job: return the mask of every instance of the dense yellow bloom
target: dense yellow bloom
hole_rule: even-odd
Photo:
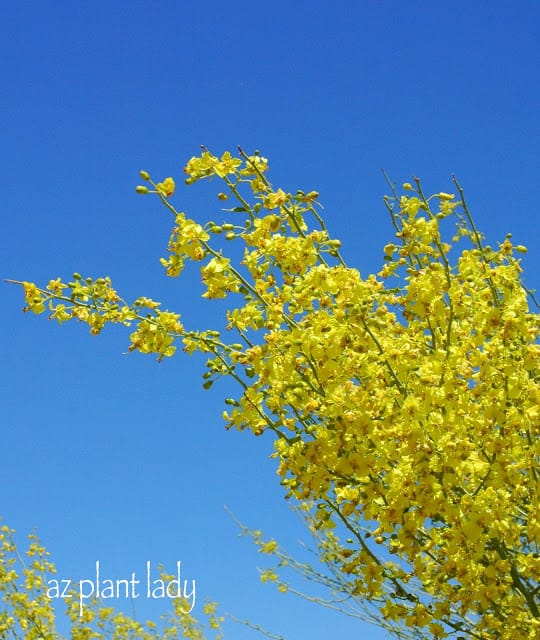
[[[523,286],[518,252],[508,237],[495,248],[487,245],[475,227],[457,181],[458,196],[442,191],[426,199],[419,184],[404,183],[405,195],[385,200],[397,233],[383,249],[384,263],[379,273],[365,276],[345,263],[317,210],[317,191],[290,193],[274,188],[266,178],[267,160],[258,155],[215,156],[206,150],[186,164],[187,183],[210,177],[220,179],[220,193],[238,202],[222,222],[196,223],[161,198],[175,220],[164,265],[169,275],[179,275],[186,261],[199,261],[207,298],[227,298],[226,331],[234,335],[228,342],[215,331],[185,331],[176,314],[158,311],[159,304],[142,297],[132,306],[121,301],[108,280],[51,281],[46,290],[24,282],[27,309],[41,314],[48,304],[58,322],[78,318],[98,333],[106,323],[135,324],[130,348],[162,357],[173,355],[178,340],[189,354],[196,350],[211,354],[204,377],[206,388],[219,376],[230,376],[242,385],[240,397],[227,399],[226,427],[273,433],[281,485],[306,516],[329,574],[327,578],[286,556],[277,543],[255,539],[262,551],[277,558],[278,566],[292,566],[370,611],[372,618],[408,637],[444,638],[451,633],[483,640],[533,639],[539,631],[538,493],[540,445],[540,381],[539,315],[529,308],[529,294]],[[288,590],[275,569],[266,569],[261,578]],[[242,245],[227,253],[227,241]],[[454,219],[457,230],[447,231]]]

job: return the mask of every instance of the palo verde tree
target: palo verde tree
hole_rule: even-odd
[[[178,313],[161,309],[160,303],[143,296],[130,303],[121,298],[108,278],[90,279],[76,274],[69,283],[57,278],[44,287],[22,281],[28,310],[60,321],[81,320],[97,335],[107,323],[131,327],[129,349],[170,358],[177,349],[208,354],[203,386],[209,389],[218,377],[233,378],[238,385],[238,397],[227,399],[226,427],[273,435],[279,475],[288,498],[304,513],[323,569],[294,561],[275,541],[254,536],[262,551],[274,557],[276,565],[263,573],[263,580],[275,581],[282,591],[297,589],[281,572],[289,567],[328,588],[332,606],[378,623],[399,638],[469,638],[477,640],[532,640],[540,634],[538,516],[540,396],[539,375],[539,315],[528,308],[531,295],[522,284],[520,261],[509,236],[496,246],[489,246],[475,226],[459,183],[454,179],[456,194],[438,193],[428,198],[416,179],[384,200],[396,233],[385,247],[382,270],[367,277],[345,263],[321,216],[316,191],[288,193],[268,182],[268,161],[260,155],[216,156],[206,150],[185,165],[186,183],[217,177],[224,208],[218,221],[195,221],[173,206],[174,179],[156,182],[143,170],[139,194],[155,194],[172,216],[173,228],[162,263],[168,276],[179,276],[187,260],[200,263],[206,298],[228,298],[225,330],[184,328]]]

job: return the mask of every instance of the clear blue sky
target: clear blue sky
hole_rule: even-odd
[[[273,182],[287,189],[319,190],[330,230],[344,241],[344,256],[364,273],[379,269],[383,247],[393,233],[381,201],[386,187],[379,170],[384,167],[397,183],[420,175],[427,191],[452,191],[450,174],[458,174],[479,226],[493,243],[509,231],[531,250],[524,260],[529,287],[537,284],[540,248],[538,229],[539,65],[540,4],[536,1],[452,2],[217,2],[24,2],[3,6],[0,45],[2,73],[0,182],[4,215],[0,276],[43,282],[78,271],[87,276],[109,275],[126,299],[147,294],[182,312],[187,327],[209,326],[219,321],[220,307],[201,300],[198,274],[192,270],[182,281],[165,280],[158,259],[164,252],[171,221],[156,201],[133,193],[141,167],[158,177],[182,175],[182,165],[205,144],[217,153],[240,144],[247,150],[258,149],[271,160]],[[127,333],[112,328],[93,339],[84,326],[56,324],[21,314],[22,296],[17,288],[3,283],[1,297],[2,342],[0,514],[22,536],[35,526],[56,561],[60,577],[87,578],[98,559],[113,579],[144,568],[145,562],[183,563],[186,578],[197,579],[197,612],[206,597],[222,602],[223,609],[261,624],[291,640],[357,637],[386,638],[383,633],[280,594],[259,582],[256,567],[265,565],[224,512],[225,503],[247,524],[262,529],[294,550],[297,538],[308,539],[284,500],[270,459],[271,439],[224,431],[220,415],[227,388],[201,389],[201,361],[181,356],[159,364],[152,358],[126,354]],[[213,190],[197,185],[178,189],[176,206],[203,220],[218,215]],[[140,617],[157,614],[156,602],[140,603]],[[232,630],[229,637],[248,638],[248,630]]]

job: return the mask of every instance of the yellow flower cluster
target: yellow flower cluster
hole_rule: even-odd
[[[52,599],[48,594],[48,582],[56,572],[55,566],[49,559],[49,554],[34,534],[28,536],[30,543],[23,556],[17,548],[13,530],[4,525],[0,527],[0,637],[6,639],[47,640],[61,637],[56,630],[56,617]],[[172,610],[165,614],[160,625],[152,621],[141,623],[114,608],[105,606],[97,599],[89,599],[81,613],[78,593],[72,591],[65,599],[67,617],[70,622],[70,640],[88,640],[92,638],[113,638],[117,640],[178,640],[185,637],[194,640],[221,640],[224,618],[217,613],[217,605],[213,603],[204,604],[203,613],[207,618],[206,625],[201,624],[194,616],[186,612],[191,609],[191,603],[181,598],[173,598]],[[162,580],[167,581],[173,578],[162,571],[160,575]]]
[[[200,157],[192,157],[184,168],[184,173],[188,176],[186,180],[188,184],[207,177],[211,177],[215,175],[221,178],[225,178],[230,175],[235,176],[239,174],[245,177],[252,177],[267,170],[268,166],[267,160],[258,155],[254,155],[248,158],[246,165],[242,168],[243,161],[239,158],[235,158],[227,150],[220,159],[212,154],[206,149]]]
[[[206,246],[206,242],[209,238],[208,233],[198,224],[192,220],[187,220],[183,213],[177,213],[175,217],[175,226],[171,234],[168,247],[169,259],[162,258],[161,263],[166,269],[167,276],[178,276],[182,270],[186,259],[198,261],[202,260],[207,254]]]
[[[202,280],[208,290],[202,296],[208,298],[225,298],[229,292],[238,292],[240,284],[238,280],[229,269],[230,259],[218,255],[212,258],[201,270]]]
[[[106,324],[120,324],[130,327],[135,321],[136,329],[131,335],[130,351],[137,350],[143,353],[156,353],[159,359],[172,356],[176,349],[172,342],[185,333],[179,314],[159,310],[160,304],[146,297],[140,297],[131,305],[126,304],[112,287],[109,277],[94,280],[90,278],[83,279],[77,272],[70,283],[64,283],[59,279],[51,280],[44,290],[31,283],[22,282],[26,301],[25,311],[32,311],[38,314],[49,308],[50,312],[49,318],[57,320],[61,324],[66,321],[76,319],[88,324],[93,335],[98,335]]]
[[[0,638],[23,637],[29,640],[41,640],[41,638],[51,637],[54,626],[54,614],[50,600],[46,594],[46,578],[54,572],[54,568],[48,559],[48,554],[33,534],[29,536],[29,546],[26,553],[27,561],[18,562],[18,555],[13,536],[14,531],[4,524],[0,529]]]
[[[27,308],[39,314],[54,299],[53,312],[59,321],[75,317],[92,323],[139,321],[130,348],[171,356],[175,339],[182,339],[185,351],[212,352],[205,375],[205,388],[218,376],[234,377],[244,391],[238,399],[227,399],[226,426],[274,434],[279,476],[288,496],[301,504],[318,539],[321,555],[347,595],[376,607],[383,624],[399,627],[406,638],[409,628],[441,639],[455,633],[483,640],[534,639],[539,632],[538,487],[539,476],[540,378],[539,315],[530,311],[518,256],[525,248],[513,246],[509,237],[497,247],[487,246],[474,224],[459,184],[455,182],[459,197],[443,192],[426,198],[418,181],[403,185],[407,195],[395,194],[385,202],[396,230],[395,239],[384,247],[384,263],[379,272],[365,277],[344,262],[319,213],[317,192],[291,194],[273,187],[266,177],[267,161],[258,155],[215,156],[206,150],[186,164],[187,183],[216,176],[222,183],[219,200],[236,199],[238,206],[225,210],[226,220],[201,225],[178,213],[158,188],[158,196],[176,218],[166,265],[168,274],[177,276],[186,260],[205,261],[201,268],[206,298],[234,298],[227,312],[227,329],[240,341],[227,344],[215,332],[183,332],[177,316],[161,314],[153,308],[147,320],[134,308],[121,304],[105,279],[100,296],[93,295],[95,284],[51,282],[47,292],[25,282]],[[241,251],[224,249],[229,241],[241,244]],[[279,548],[266,544],[264,552],[280,554]],[[263,579],[278,581],[270,569]]]

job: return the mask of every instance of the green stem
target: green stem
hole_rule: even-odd
[[[470,227],[473,233],[476,245],[480,252],[486,268],[490,266],[490,262],[487,257],[485,249],[482,242],[480,234],[477,229],[472,216],[468,207],[463,190],[455,175],[451,177],[460,195],[463,210],[467,218]],[[491,291],[495,307],[500,306],[501,302],[498,293],[491,277],[486,273],[486,278]]]

